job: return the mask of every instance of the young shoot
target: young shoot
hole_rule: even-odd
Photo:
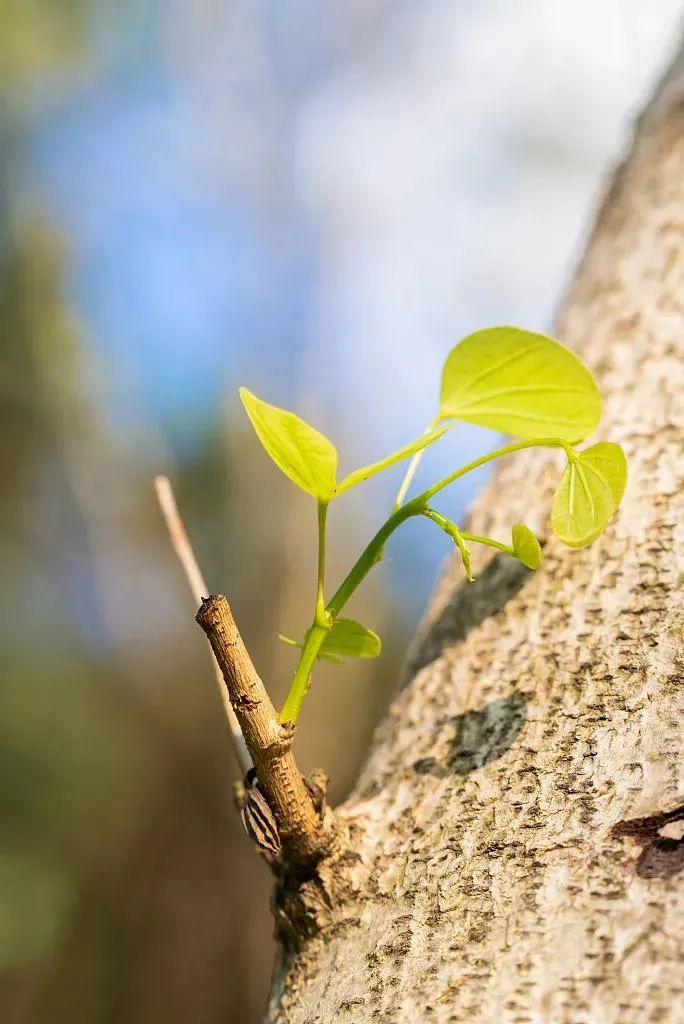
[[[626,485],[627,469],[624,453],[618,445],[603,441],[579,451],[575,446],[595,430],[601,417],[601,398],[590,371],[577,356],[552,337],[514,327],[493,327],[468,335],[452,349],[443,368],[439,408],[429,430],[390,455],[338,479],[338,452],[330,440],[295,414],[265,403],[245,388],[240,389],[241,399],[260,442],[283,473],[317,501],[318,569],[313,619],[301,642],[284,637],[280,638],[299,649],[299,659],[279,720],[296,724],[318,658],[339,662],[351,657],[372,659],[381,653],[381,640],[371,629],[339,614],[382,555],[388,539],[410,517],[425,517],[451,538],[462,560],[467,580],[472,580],[469,544],[486,545],[517,559],[532,570],[542,563],[539,540],[525,524],[512,523],[510,543],[466,532],[433,507],[433,501],[445,488],[474,469],[515,452],[534,447],[559,448],[565,453],[566,465],[553,501],[550,526],[557,537],[570,548],[585,548],[600,535],[619,506]],[[326,599],[325,561],[328,506],[345,492],[405,459],[411,460],[391,511],[330,598]],[[520,438],[458,468],[413,498],[406,498],[423,450],[440,440],[456,421],[467,422]]]

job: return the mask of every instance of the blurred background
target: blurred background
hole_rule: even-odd
[[[304,631],[313,601],[315,504],[278,474],[252,436],[235,395],[239,383],[306,416],[338,442],[346,470],[371,460],[418,434],[433,415],[442,358],[463,333],[501,321],[544,330],[577,254],[602,182],[629,137],[629,123],[678,39],[680,0],[518,0],[391,0],[291,0],[0,0],[0,1018],[4,1024],[251,1024],[261,1019],[272,956],[268,874],[242,833],[230,800],[234,765],[192,600],[172,555],[151,490],[155,473],[170,474],[210,587],[227,592],[258,667],[276,699],[283,696],[295,659],[275,634]],[[354,607],[384,637],[385,653],[378,663],[320,670],[304,710],[297,750],[303,767],[324,766],[333,776],[332,800],[344,797],[399,673],[406,646],[447,548],[445,539],[419,523],[398,536]],[[331,521],[330,579],[338,578],[384,513],[401,476],[397,469],[347,497]],[[423,460],[423,480],[492,444],[492,436],[462,426]],[[446,501],[448,515],[461,517],[479,481],[470,479]]]

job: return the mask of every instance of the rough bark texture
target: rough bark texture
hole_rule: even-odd
[[[370,758],[353,795],[338,812],[352,830],[361,860],[356,868],[356,893],[333,908],[335,922],[278,971],[269,1019],[280,1024],[482,1022],[517,1024],[635,1024],[684,1021],[684,845],[680,842],[684,783],[682,776],[684,463],[684,105],[677,81],[671,82],[641,121],[632,153],[613,184],[555,330],[594,369],[606,401],[602,435],[625,445],[631,469],[627,494],[618,518],[590,550],[576,552],[548,540],[543,569],[534,576],[505,561],[479,562],[479,581],[464,592],[457,572],[443,580],[413,651],[411,673],[376,736]],[[510,458],[472,511],[473,531],[505,537],[517,519],[545,534],[551,495],[559,473],[558,456],[537,450]]]

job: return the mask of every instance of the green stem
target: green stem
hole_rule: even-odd
[[[290,722],[296,724],[300,711],[302,702],[309,688],[311,674],[328,629],[319,625],[313,625],[307,635],[291,685],[279,716],[280,723]]]
[[[431,508],[426,507],[423,511],[423,515],[437,525],[448,535],[453,539],[454,530],[460,532],[456,526],[442,514]]]
[[[418,496],[425,505],[436,494],[464,475],[498,458],[526,449],[536,447],[562,447],[569,453],[573,451],[571,447],[566,441],[556,438],[544,438],[533,440],[527,440],[513,443],[472,461],[441,480]]]
[[[414,454],[409,463],[404,477],[395,498],[392,510],[394,512],[403,504],[424,453],[426,449],[421,449]],[[423,434],[428,434],[436,428],[440,422],[440,418],[436,417],[425,430]]]
[[[409,518],[422,514],[423,504],[418,497],[394,511],[368,544],[348,574],[327,605],[327,610],[335,618],[365,578],[374,565],[380,561],[385,544],[398,527]]]
[[[465,542],[463,533],[454,523],[432,508],[426,507],[423,512],[424,516],[434,522],[447,534],[457,547],[460,553],[468,581],[472,582],[471,560],[470,553]]]
[[[503,552],[511,554],[513,550],[512,546],[488,537],[474,534],[463,531],[459,528],[446,517],[432,508],[425,508],[423,512],[424,516],[432,521],[442,529],[452,540],[457,541],[457,537],[464,541],[468,541],[472,543],[477,543],[495,548]]]
[[[317,505],[318,537],[317,591],[314,619],[311,627],[307,633],[301,652],[299,661],[289,690],[279,716],[281,722],[296,722],[302,702],[309,688],[311,673],[323,642],[331,626],[331,618],[326,610],[324,593],[326,557],[326,531],[328,502],[319,500]]]
[[[565,441],[555,438],[542,439],[516,442],[496,450],[470,462],[446,477],[392,513],[365,549],[327,605],[327,610],[334,618],[339,613],[373,566],[379,561],[385,544],[389,538],[400,525],[410,517],[423,514],[431,498],[459,478],[489,462],[524,449],[536,447],[560,447],[572,451]]]
[[[317,509],[318,515],[318,553],[316,610],[315,615],[317,624],[323,626],[327,621],[325,610],[325,599],[324,594],[326,554],[326,527],[328,503],[319,500]]]
[[[464,540],[488,546],[509,554],[512,554],[513,550],[512,546],[485,536],[476,535],[462,531],[461,536]]]
[[[468,463],[394,511],[377,532],[359,557],[325,608],[330,620],[334,620],[376,563],[381,559],[383,550],[389,538],[402,523],[414,516],[423,515],[430,499],[446,487],[471,471],[499,458],[525,449],[537,447],[562,447],[568,452],[572,450],[566,441],[556,438],[544,438],[517,442],[498,449]],[[315,622],[307,635],[287,697],[280,714],[280,722],[296,722],[309,685],[309,678],[327,631],[330,627]],[[476,538],[480,541],[497,547],[499,542],[493,542],[488,538]],[[464,538],[475,539],[473,535],[462,534]]]
[[[373,566],[378,561],[386,541],[397,528],[409,517],[421,514],[421,508],[411,501],[392,514],[376,534],[359,558],[352,569],[327,605],[325,611],[330,620],[334,620]],[[314,624],[307,634],[296,670],[285,702],[280,713],[280,721],[296,723],[303,700],[308,690],[311,673],[326,635],[330,627]]]

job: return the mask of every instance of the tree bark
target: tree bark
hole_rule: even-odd
[[[612,184],[556,326],[556,335],[579,352],[596,374],[606,403],[601,435],[625,446],[631,475],[619,517],[590,550],[570,551],[549,538],[543,568],[534,576],[503,557],[477,565],[477,583],[464,587],[455,568],[442,581],[413,649],[408,678],[380,728],[356,790],[336,814],[349,826],[359,856],[353,891],[332,908],[332,923],[277,971],[268,1019],[279,1024],[497,1022],[505,1024],[639,1024],[684,1021],[684,781],[682,777],[682,563],[684,516],[684,88],[676,64],[639,122],[632,151]],[[472,532],[508,537],[511,524],[520,519],[546,537],[551,495],[560,472],[557,455],[535,450],[514,457],[497,473],[472,512]]]

